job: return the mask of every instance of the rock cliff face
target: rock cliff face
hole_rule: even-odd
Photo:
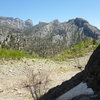
[[[31,34],[33,34],[33,36],[37,36],[42,38],[46,38],[47,37],[51,39],[53,43],[61,42],[62,41],[66,42],[67,47],[68,46],[72,46],[71,45],[79,42],[83,40],[89,39],[93,39],[100,40],[100,30],[95,27],[91,25],[85,20],[81,18],[78,18],[70,20],[67,22],[60,23],[58,20],[55,20],[49,23],[40,23],[35,26],[31,29]]]
[[[32,20],[28,19],[29,20],[24,21],[18,18],[6,17],[0,17],[0,25],[5,26],[9,26],[10,27],[22,29],[27,28],[29,28],[33,26]]]

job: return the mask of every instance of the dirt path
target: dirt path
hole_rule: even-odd
[[[77,65],[75,60],[72,60],[68,62],[56,62],[44,59],[24,59],[26,58],[19,60],[0,60],[0,100],[33,100],[29,91],[29,90],[24,87],[24,83],[28,80],[27,74],[30,74],[32,69],[34,69],[35,72],[41,71],[46,74],[43,75],[45,76],[47,74],[50,80],[50,83],[48,87],[51,88],[59,84],[65,80],[67,80],[71,78],[73,76],[80,71],[80,70],[75,67]],[[79,62],[81,66],[85,66],[89,58],[89,55],[86,56],[79,59]]]

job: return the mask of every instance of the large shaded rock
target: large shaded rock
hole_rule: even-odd
[[[88,86],[92,88],[95,92],[99,92],[100,90],[100,44],[95,51],[94,51],[89,60],[85,68],[85,74],[86,72],[85,77],[86,81]]]
[[[45,94],[38,100],[54,100],[62,95],[77,85],[82,82],[83,82],[87,83],[88,87],[93,89],[94,93],[96,93],[100,92],[100,44],[95,51],[94,51],[89,60],[84,70],[81,72],[77,74],[69,80],[64,82],[60,85],[59,85],[56,87],[55,87],[48,91],[49,92]],[[93,100],[97,100],[95,99],[90,99]]]
[[[78,96],[72,99],[73,100],[91,100],[91,98],[90,97],[85,95],[80,95],[82,96]]]

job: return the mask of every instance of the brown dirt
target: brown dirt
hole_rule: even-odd
[[[35,71],[35,72],[42,71],[43,73],[47,73],[48,77],[49,75],[50,82],[48,83],[50,83],[48,87],[51,88],[59,84],[64,81],[69,79],[73,76],[80,71],[76,66],[78,65],[75,60],[76,59],[73,59],[68,62],[58,62],[52,61],[45,59],[29,59],[23,58],[25,59],[17,60],[10,60],[4,59],[0,60],[0,100],[33,100],[29,91],[29,90],[24,87],[24,83],[28,80],[27,74],[29,74],[31,69]],[[90,54],[87,55],[83,57],[79,58],[78,63],[79,61],[80,66],[85,66],[89,58]]]

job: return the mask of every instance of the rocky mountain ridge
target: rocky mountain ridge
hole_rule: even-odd
[[[20,29],[29,28],[33,26],[33,24],[32,20],[28,19],[29,20],[24,21],[18,18],[8,17],[4,17],[0,16],[0,25],[7,26]]]
[[[97,28],[91,25],[85,20],[81,18],[77,18],[69,20],[70,21],[64,22],[62,23],[57,20],[55,20],[49,23],[41,22],[39,24],[32,26],[31,20],[25,21],[17,19],[4,17],[2,18],[1,16],[0,27],[0,36],[1,34],[0,41],[1,47],[6,48],[14,49],[23,50],[30,52],[30,53],[35,52],[41,56],[44,57],[48,57],[52,55],[54,55],[63,50],[67,49],[76,44],[82,41],[88,40],[93,40],[100,41],[100,30]],[[17,23],[18,21],[18,24],[14,24],[15,22]],[[28,28],[23,29],[27,26]],[[10,23],[10,28],[9,26]]]
[[[91,25],[85,20],[81,18],[78,18],[70,20],[67,22],[60,23],[58,20],[55,20],[49,23],[45,23],[44,25],[40,23],[37,25],[33,27],[33,30],[35,30],[35,32],[33,31],[33,35],[35,34],[39,36],[40,35],[42,37],[44,37],[48,35],[52,35],[52,37],[56,36],[57,35],[61,36],[63,39],[65,36],[67,42],[68,40],[68,39],[72,38],[73,35],[76,35],[76,39],[77,38],[81,38],[79,39],[88,37],[92,38],[99,39],[99,36],[97,35],[100,35],[100,30],[95,27]],[[41,25],[38,30],[36,30],[36,26],[40,26]],[[77,36],[78,34],[78,37]],[[80,37],[79,36],[80,34]]]

